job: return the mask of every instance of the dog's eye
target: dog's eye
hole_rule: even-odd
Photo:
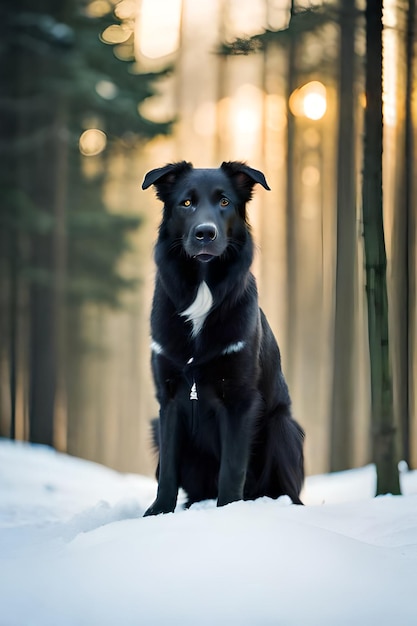
[[[189,208],[192,204],[191,200],[190,199],[186,199],[182,202],[182,206],[186,208]]]
[[[220,205],[221,207],[225,207],[229,205],[229,200],[227,198],[223,197],[220,201]]]

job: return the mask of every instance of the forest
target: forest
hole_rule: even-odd
[[[240,159],[265,172],[273,193],[258,191],[249,215],[258,249],[254,266],[262,303],[282,347],[283,368],[292,394],[295,415],[306,431],[306,461],[309,474],[377,464],[379,493],[399,493],[398,462],[417,467],[417,396],[414,389],[417,371],[416,224],[417,39],[414,0],[216,0],[137,0],[18,0],[0,8],[0,436],[39,443],[125,471],[152,474],[155,465],[150,446],[149,422],[157,410],[150,376],[149,316],[153,279],[152,249],[160,213],[158,202],[139,190],[145,171],[175,160],[190,160],[198,167],[217,167],[223,160]]]

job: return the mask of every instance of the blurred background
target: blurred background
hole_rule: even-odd
[[[150,448],[149,420],[158,413],[149,366],[149,316],[154,277],[153,248],[162,208],[151,192],[139,189],[145,172],[175,160],[190,160],[197,167],[216,167],[224,160],[243,160],[264,172],[272,191],[258,189],[249,211],[257,247],[254,265],[262,304],[281,347],[283,367],[291,392],[295,417],[306,430],[306,467],[309,474],[360,466],[371,461],[370,380],[361,201],[366,50],[364,24],[365,0],[120,0],[19,0],[0,7],[0,436],[34,441],[129,472],[152,474],[156,463]],[[383,110],[384,114],[383,194],[390,321],[390,343],[398,456],[417,466],[417,399],[414,390],[417,368],[416,279],[416,121],[415,8],[413,0],[384,0]]]

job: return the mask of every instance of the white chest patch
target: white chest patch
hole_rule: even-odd
[[[187,318],[187,321],[191,321],[193,326],[192,333],[192,338],[196,337],[201,330],[213,304],[213,298],[210,290],[205,281],[202,281],[198,289],[196,297],[193,303],[184,311],[180,315]]]

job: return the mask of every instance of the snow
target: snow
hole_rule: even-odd
[[[122,475],[96,464],[58,453],[46,447],[0,440],[0,626],[148,626],[181,625],[252,626],[328,626],[417,625],[416,583],[417,563],[417,472],[401,471],[402,496],[375,497],[375,468],[371,466],[332,475],[308,477],[303,495],[306,507],[294,506],[286,496],[275,501],[265,497],[253,502],[239,502],[217,509],[213,501],[201,503],[184,512],[179,505],[174,514],[144,518],[140,517],[155,496],[156,482],[142,476]]]

